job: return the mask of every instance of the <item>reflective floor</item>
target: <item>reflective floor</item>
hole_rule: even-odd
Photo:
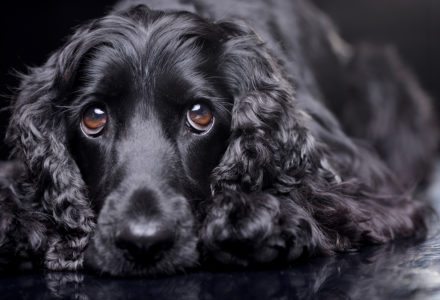
[[[313,259],[306,263],[284,270],[223,273],[201,272],[158,279],[111,279],[71,273],[39,273],[0,278],[0,299],[153,299],[321,299],[440,299],[440,232],[435,229],[425,241],[406,240],[388,244],[383,246],[366,248],[359,252],[349,253],[340,256]],[[431,199],[440,199],[440,176],[429,192]]]
[[[401,242],[373,248],[365,249],[360,253],[347,254],[330,258],[317,258],[307,263],[287,270],[226,273],[202,272],[159,279],[116,279],[102,278],[86,275],[63,273],[42,273],[22,275],[0,279],[0,299],[172,299],[334,299],[440,299],[440,238],[434,238],[422,243]]]

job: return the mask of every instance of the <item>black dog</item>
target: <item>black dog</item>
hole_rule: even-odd
[[[228,265],[251,266],[286,264],[311,255],[331,253],[425,233],[428,207],[411,196],[414,184],[426,178],[435,153],[437,133],[430,101],[391,50],[366,46],[351,47],[342,41],[327,18],[304,0],[266,1],[169,1],[145,1],[151,8],[127,1],[121,3],[107,16],[80,27],[64,46],[50,57],[44,66],[32,69],[24,76],[13,109],[7,138],[14,148],[12,156],[20,162],[4,168],[0,204],[0,253],[5,257],[15,249],[20,249],[18,261],[29,257],[51,269],[80,269],[84,265],[99,272],[115,275],[143,275],[168,274],[213,261]],[[17,167],[20,175],[8,176]],[[236,21],[218,21],[226,17]]]

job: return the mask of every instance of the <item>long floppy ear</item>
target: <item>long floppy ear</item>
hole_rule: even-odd
[[[262,40],[246,24],[230,23],[219,24],[230,35],[224,45],[224,54],[220,59],[225,78],[233,96],[234,103],[232,111],[231,132],[230,144],[219,166],[215,169],[214,174],[213,190],[217,192],[227,189],[249,192],[260,191],[266,188],[276,186],[279,180],[290,180],[279,176],[287,169],[299,169],[305,154],[313,144],[312,137],[304,126],[304,113],[296,107],[296,102],[291,83],[287,81],[279,66],[267,50]],[[291,186],[296,183],[290,182]]]
[[[49,218],[47,225],[47,248],[45,252],[45,265],[50,269],[76,269],[82,266],[82,253],[87,243],[88,237],[94,227],[94,216],[87,195],[86,188],[76,164],[70,155],[66,147],[66,127],[63,116],[60,112],[60,103],[73,77],[80,58],[85,50],[82,45],[89,26],[85,26],[77,32],[63,48],[52,55],[42,67],[32,68],[28,75],[22,76],[22,80],[18,95],[13,106],[13,110],[7,134],[7,139],[13,147],[13,158],[24,161],[31,182],[28,183],[33,193],[33,200]]]
[[[212,175],[213,207],[207,214],[201,234],[208,251],[214,253],[215,258],[223,262],[245,265],[253,261],[259,263],[273,261],[283,255],[283,260],[291,261],[302,255],[343,250],[363,244],[384,242],[393,238],[412,235],[415,231],[424,229],[425,206],[403,193],[388,175],[383,163],[369,150],[353,143],[342,131],[336,120],[318,103],[306,113],[300,106],[294,96],[292,85],[257,35],[248,26],[235,23],[222,23],[221,27],[229,34],[224,43],[224,53],[220,60],[224,76],[233,98],[230,145]]]
[[[221,161],[214,171],[212,177],[213,207],[208,212],[201,235],[207,249],[216,259],[226,263],[245,265],[254,262],[267,262],[275,260],[283,252],[288,260],[292,260],[303,254],[303,249],[309,253],[315,253],[327,245],[327,241],[310,214],[300,202],[291,200],[291,193],[311,171],[318,172],[330,181],[335,180],[335,175],[315,157],[319,155],[314,139],[305,125],[306,114],[298,108],[291,83],[287,79],[280,67],[267,50],[263,42],[246,24],[228,23],[219,24],[227,34],[224,44],[223,54],[220,60],[223,73],[234,102],[231,114],[231,133],[229,145]],[[242,255],[235,256],[228,253],[228,249],[236,248]],[[296,215],[290,217],[284,214],[286,210]],[[317,161],[316,165],[310,164],[313,160]],[[249,249],[251,244],[256,249]]]

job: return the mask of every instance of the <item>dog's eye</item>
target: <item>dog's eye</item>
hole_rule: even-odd
[[[190,127],[199,133],[205,132],[209,130],[212,126],[213,122],[213,115],[211,109],[207,105],[203,104],[194,104],[187,112],[187,121]]]
[[[84,112],[82,117],[81,126],[82,131],[87,135],[95,137],[99,135],[103,130],[107,122],[107,114],[104,109],[98,106],[89,106]]]

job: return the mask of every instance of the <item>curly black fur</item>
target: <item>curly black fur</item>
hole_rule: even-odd
[[[427,178],[437,143],[436,125],[429,99],[392,51],[361,45],[353,48],[342,41],[328,19],[304,0],[268,2],[260,1],[152,1],[146,1],[152,8],[173,10],[151,10],[137,1],[122,1],[109,15],[81,26],[62,48],[54,53],[42,67],[33,68],[24,76],[14,105],[7,138],[14,148],[12,155],[22,170],[19,176],[10,176],[6,170],[1,178],[0,207],[1,220],[0,251],[4,262],[17,249],[32,260],[41,259],[48,269],[77,270],[83,266],[114,275],[149,275],[173,273],[213,261],[226,265],[257,266],[277,263],[286,264],[311,255],[326,254],[425,233],[428,205],[412,197],[415,184]],[[79,124],[84,108],[98,102],[109,110],[110,122],[101,138],[88,138],[81,132]],[[214,128],[202,135],[189,131],[183,120],[189,105],[204,102],[215,112]],[[230,17],[236,21],[215,21],[220,17]]]

